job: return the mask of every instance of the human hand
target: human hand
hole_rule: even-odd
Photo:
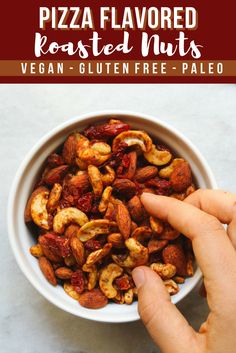
[[[159,276],[149,268],[144,266],[138,267],[133,270],[133,277],[138,289],[138,305],[141,318],[154,341],[160,348],[163,353],[231,353],[236,352],[236,232],[236,195],[217,190],[198,190],[183,201],[179,201],[173,198],[144,193],[141,198],[143,204],[148,213],[168,222],[192,241],[193,249],[199,266],[203,274],[210,314],[197,332],[191,327],[175,305],[171,303],[170,297]],[[222,224],[228,224],[227,232]]]

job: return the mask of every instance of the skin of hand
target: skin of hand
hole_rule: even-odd
[[[148,213],[169,223],[192,241],[193,249],[199,266],[203,274],[210,312],[208,318],[201,326],[198,333],[193,329],[172,302],[159,276],[147,267],[141,266],[134,269],[132,275],[138,290],[138,305],[141,318],[154,341],[160,348],[163,353],[236,353],[236,217],[236,195],[219,190],[198,190],[182,201],[177,200],[173,198],[145,193],[141,196],[141,200]],[[228,224],[227,232],[222,224]]]

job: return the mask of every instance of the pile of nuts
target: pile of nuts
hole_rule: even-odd
[[[82,132],[74,132],[69,135],[62,146],[48,157],[40,178],[27,203],[25,211],[25,222],[30,225],[38,240],[30,249],[31,254],[38,259],[40,268],[46,278],[53,286],[62,285],[66,293],[85,307],[95,309],[104,307],[109,299],[120,304],[131,304],[138,295],[131,274],[134,267],[141,265],[150,266],[162,279],[170,295],[176,294],[179,290],[178,284],[184,283],[185,278],[193,275],[193,255],[191,242],[168,224],[147,214],[140,200],[140,195],[145,192],[172,197],[182,200],[195,190],[189,164],[181,158],[175,158],[167,146],[155,144],[147,133],[143,131],[131,130],[129,125],[119,120],[112,119],[106,123],[89,127]]]

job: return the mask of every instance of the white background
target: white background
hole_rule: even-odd
[[[18,165],[31,147],[48,131],[64,121],[82,113],[106,109],[122,109],[146,113],[158,117],[171,124],[182,132],[197,146],[208,161],[216,177],[219,187],[236,193],[236,86],[232,85],[0,85],[0,159],[1,163],[0,174],[0,238],[0,276],[1,280],[0,293],[0,351],[14,353],[50,353],[54,352],[67,353],[150,353],[159,352],[150,339],[141,322],[125,324],[106,324],[91,322],[73,316],[62,311],[46,301],[28,282],[18,268],[12,254],[7,237],[6,220],[6,208],[9,189]],[[193,326],[197,329],[207,314],[206,302],[198,296],[197,289],[178,305],[181,310]]]

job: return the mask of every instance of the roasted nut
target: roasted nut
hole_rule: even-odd
[[[111,233],[113,234],[109,234],[107,238],[107,241],[112,244],[112,247],[117,248],[123,248],[125,247],[124,240],[124,239],[121,233]]]
[[[128,166],[126,171],[120,176],[119,174],[119,178],[120,177],[132,180],[136,172],[137,160],[137,153],[136,151],[132,151],[125,155],[126,156],[128,160]]]
[[[63,286],[64,290],[69,296],[78,301],[80,297],[80,294],[75,290],[75,286],[71,285],[71,283],[69,282],[64,282],[64,285]]]
[[[43,179],[44,183],[49,184],[47,185],[52,185],[56,183],[60,183],[62,179],[66,173],[68,171],[69,167],[68,165],[62,165],[60,166],[49,170],[44,174]]]
[[[111,202],[109,202],[108,205],[106,212],[104,216],[104,219],[111,220],[109,221],[114,221],[116,220],[115,213],[115,207],[113,203]]]
[[[86,223],[85,225],[80,228],[79,233],[79,238],[82,242],[86,242],[87,240],[91,239],[100,234],[109,234],[113,231],[112,230],[116,228],[116,223],[105,219],[97,219]]]
[[[83,192],[85,192],[89,189],[90,185],[88,174],[86,171],[79,171],[67,181],[67,185],[70,191],[71,190],[76,189],[83,190]]]
[[[55,183],[53,186],[53,187],[50,192],[47,204],[46,206],[49,213],[53,213],[56,209],[59,203],[60,198],[62,193],[62,187],[59,183]]]
[[[191,184],[192,180],[191,171],[188,163],[186,162],[181,162],[175,167],[170,177],[171,187],[172,185],[173,190],[177,192],[181,192],[187,189],[187,187]]]
[[[124,296],[124,300],[125,304],[129,304],[128,305],[132,304],[134,295],[133,290],[131,287],[130,289],[125,292]]]
[[[174,276],[173,279],[175,282],[175,283],[179,284],[183,284],[185,282],[185,278],[180,276]]]
[[[80,295],[78,300],[81,306],[92,309],[98,309],[103,307],[107,305],[108,301],[107,297],[102,293],[99,289],[95,288]]]
[[[49,230],[50,228],[49,215],[46,207],[47,205],[49,195],[49,191],[41,191],[34,196],[31,201],[31,217],[34,223],[40,227],[44,229]]]
[[[154,233],[158,234],[158,235],[162,233],[164,229],[163,222],[160,220],[152,216],[150,216],[150,225]]]
[[[152,141],[148,134],[142,131],[130,130],[123,132],[114,138],[113,142],[112,149],[114,152],[118,150],[120,144],[123,143],[127,144],[129,146],[136,145],[140,146],[143,152],[148,152],[151,150],[152,146]]]
[[[98,208],[100,213],[104,213],[107,209],[109,202],[112,191],[112,187],[111,186],[107,186],[104,190],[102,194],[101,200],[99,204],[99,208]]]
[[[137,196],[133,196],[128,202],[127,206],[131,217],[135,222],[138,222],[142,220],[145,212],[139,197]]]
[[[107,165],[106,167],[105,165],[105,169],[107,173],[106,174],[102,174],[101,176],[102,180],[104,186],[111,185],[115,179],[116,175],[114,169],[111,167]]]
[[[70,268],[66,267],[60,267],[56,269],[55,272],[56,277],[63,280],[69,280],[71,277],[73,273],[73,272]]]
[[[171,264],[175,266],[177,275],[184,276],[186,276],[187,272],[187,267],[186,258],[182,248],[178,245],[172,244],[164,248],[163,252],[162,250],[162,255],[164,263],[167,264]]]
[[[79,160],[80,161],[81,161],[88,165],[99,166],[106,162],[110,157],[110,154],[103,155],[98,152],[90,147],[82,149],[79,152],[77,160],[77,165]]]
[[[136,185],[131,180],[127,179],[116,179],[113,184],[113,190],[118,194],[123,196],[127,198],[131,198],[136,192]]]
[[[70,245],[72,252],[73,255],[75,259],[79,266],[82,266],[85,260],[84,246],[82,242],[81,242],[77,236],[72,236],[70,239]]]
[[[95,141],[95,142],[90,143],[90,147],[94,150],[98,152],[102,155],[110,155],[111,151],[111,149],[110,145],[104,142],[99,141]]]
[[[117,295],[113,298],[112,299],[115,303],[120,304],[124,304],[124,295],[122,291],[118,290],[117,291]]]
[[[138,169],[135,175],[135,179],[137,182],[144,183],[144,182],[157,176],[158,172],[158,171],[157,167],[153,166],[148,166]]]
[[[24,213],[24,219],[26,223],[32,221],[31,212],[31,205],[32,201],[36,195],[41,193],[42,192],[48,192],[48,189],[45,187],[41,186],[37,188],[36,188],[32,193],[30,197],[27,202]]]
[[[161,250],[168,244],[168,240],[151,239],[148,243],[148,248],[149,254],[155,253]]]
[[[33,254],[33,256],[38,258],[44,255],[42,247],[40,244],[36,244],[30,247],[30,252],[32,256]]]
[[[174,229],[170,224],[166,223],[164,223],[164,228],[160,236],[160,239],[169,240],[174,240],[179,237],[180,233],[180,232]]]
[[[116,221],[120,232],[124,238],[125,239],[126,239],[130,236],[131,228],[131,219],[128,211],[125,205],[121,202],[117,204],[115,208],[116,212]]]
[[[91,184],[94,192],[95,196],[101,196],[103,191],[103,185],[102,178],[101,174],[99,170],[96,166],[90,165],[88,167],[88,173]]]
[[[170,162],[172,156],[170,152],[166,150],[158,150],[156,146],[153,144],[150,150],[145,153],[144,154],[145,159],[150,163],[155,165],[158,166],[162,166]]]
[[[129,254],[125,260],[123,260],[117,255],[112,255],[112,259],[113,259],[115,263],[122,267],[133,268],[137,266],[144,265],[147,263],[148,259],[148,250],[143,245],[133,238],[130,238],[125,241],[125,244],[129,251],[130,251]]]
[[[175,266],[171,264],[153,263],[152,263],[150,267],[154,271],[164,280],[170,279],[171,278],[175,275],[176,271],[176,267]]]
[[[97,262],[101,260],[103,257],[107,256],[110,251],[112,247],[112,244],[108,243],[106,244],[105,244],[103,248],[95,251],[89,254],[86,261],[86,265],[89,266],[93,265]]]
[[[41,270],[45,277],[48,281],[48,282],[54,286],[58,285],[57,284],[57,282],[53,268],[50,262],[46,257],[42,256],[40,257],[39,258],[39,265]]]
[[[169,165],[163,168],[159,171],[159,175],[162,179],[163,178],[169,179],[175,167],[179,164],[185,161],[183,160],[185,159],[179,158],[175,158]]]
[[[193,255],[191,253],[187,253],[187,267],[186,265],[187,276],[192,277],[194,273],[193,264]]]
[[[102,268],[102,269],[100,273],[99,284],[100,288],[107,298],[112,298],[116,297],[117,293],[117,291],[114,287],[113,285],[113,281],[123,273],[123,269],[119,266],[116,264],[112,263]]]
[[[43,255],[52,262],[55,263],[57,263],[61,261],[61,256],[60,256],[57,254],[56,254],[49,248],[47,239],[46,239],[44,235],[43,236],[39,236],[38,240],[43,252]]]
[[[146,226],[140,226],[142,227],[137,227],[133,232],[131,236],[133,238],[139,242],[141,243],[144,242],[151,237],[152,233],[152,229]]]
[[[175,280],[170,279],[169,280],[165,280],[164,283],[165,286],[167,290],[170,295],[174,295],[178,293],[179,292],[179,288],[177,284],[173,281]]]
[[[88,218],[87,218],[86,214],[76,208],[70,207],[61,210],[56,214],[53,220],[53,228],[54,232],[61,234],[63,234],[66,226],[71,223],[75,223],[81,226],[82,226],[88,222]]]
[[[80,228],[79,226],[75,224],[70,224],[72,225],[69,225],[66,229],[64,233],[64,236],[70,239],[74,236],[77,236],[78,238],[78,233]]]
[[[65,265],[69,267],[76,265],[76,261],[73,255],[72,254],[68,256],[69,257],[64,258]]]
[[[89,266],[86,264],[84,264],[82,269],[83,269],[84,272],[88,272],[88,281],[87,286],[88,290],[92,290],[96,286],[98,278],[98,272],[96,266],[97,265],[93,265]]]

